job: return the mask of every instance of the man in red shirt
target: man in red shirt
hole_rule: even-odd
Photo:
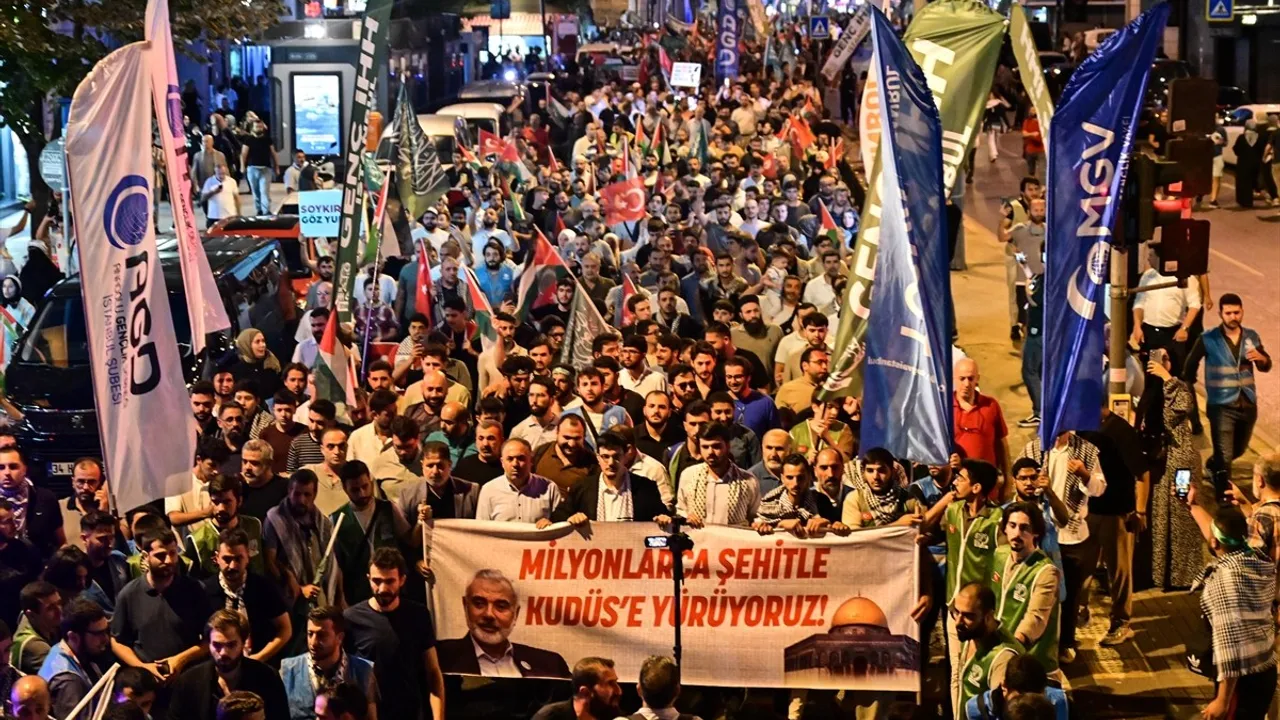
[[[980,376],[977,362],[970,358],[963,358],[955,364],[953,410],[955,442],[962,449],[964,458],[983,460],[992,464],[1001,470],[1006,486],[1011,477],[1007,441],[1008,431],[1000,405],[994,397],[981,394],[978,390]],[[1005,487],[1001,486],[996,498],[1003,498]]]
[[[1027,164],[1027,174],[1031,176],[1037,176],[1037,168],[1045,156],[1045,149],[1043,135],[1035,107],[1031,106],[1021,128],[1024,145],[1024,158]]]

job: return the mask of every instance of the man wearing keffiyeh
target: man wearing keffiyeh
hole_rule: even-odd
[[[344,683],[357,684],[372,701],[371,706],[376,706],[377,689],[372,662],[359,656],[348,654],[344,649],[346,623],[341,611],[331,605],[312,609],[308,615],[306,626],[307,653],[284,659],[280,671],[289,700],[290,720],[315,720],[314,705],[316,696]]]
[[[794,453],[783,459],[779,478],[782,485],[770,491],[762,498],[757,516],[752,526],[759,534],[766,535],[779,530],[793,533],[798,537],[819,535],[829,529],[840,534],[848,533],[849,528],[840,522],[831,523],[819,514],[817,491],[813,489],[810,465],[802,454]]]
[[[917,501],[908,497],[907,489],[898,482],[895,474],[896,462],[892,455],[883,448],[871,448],[861,463],[861,478],[856,482],[854,491],[848,494],[843,502],[842,519],[845,524],[853,528],[879,527],[893,524],[911,525],[920,523],[921,509]]]

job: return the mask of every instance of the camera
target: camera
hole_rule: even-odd
[[[646,549],[668,549],[675,553],[682,553],[693,549],[694,543],[681,529],[688,523],[686,518],[679,516],[672,516],[668,534],[664,535],[646,536],[644,541]]]

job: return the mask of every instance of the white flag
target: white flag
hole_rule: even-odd
[[[137,42],[116,50],[98,63],[74,93],[66,134],[66,151],[78,249],[97,416],[108,470],[112,473],[117,505],[127,510],[160,497],[181,494],[188,485],[194,452],[194,419],[190,412],[167,293],[159,262],[152,219],[152,110],[149,81],[144,61],[145,43]]]
[[[171,208],[177,237],[194,352],[198,353],[204,350],[206,333],[229,329],[231,325],[218,292],[195,222],[192,203],[192,190],[184,131],[183,116],[171,35],[167,0],[149,0],[146,13],[146,38],[150,44],[146,52],[146,62],[166,166]]]

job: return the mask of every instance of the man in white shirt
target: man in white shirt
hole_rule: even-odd
[[[513,252],[518,248],[511,235],[505,230],[498,228],[498,212],[493,208],[484,209],[482,228],[473,233],[471,239],[471,249],[472,267],[477,268],[484,264],[484,249],[490,240],[499,240],[507,251]]]
[[[512,428],[511,439],[521,439],[528,443],[531,448],[536,449],[556,439],[557,428],[560,411],[555,401],[556,390],[553,382],[549,376],[535,376],[530,381],[527,397],[530,409],[530,415]]]
[[[1144,287],[1177,282],[1175,277],[1161,274],[1159,257],[1154,249],[1150,249],[1148,259],[1150,266],[1141,277],[1133,309],[1133,328],[1129,342],[1145,351],[1160,348],[1168,350],[1175,369],[1182,368],[1187,351],[1188,332],[1201,310],[1202,302],[1199,283],[1193,278],[1183,289],[1174,285],[1144,292]]]
[[[311,336],[298,343],[292,356],[292,362],[304,364],[307,368],[314,366],[318,351],[318,345],[322,338],[327,325],[330,312],[328,308],[315,308],[309,312],[309,321]]]
[[[288,201],[288,194],[292,193],[296,193],[300,191],[300,185],[301,173],[307,162],[306,154],[300,150],[294,152],[294,162],[284,171],[283,178],[283,182],[286,193],[286,204]]]
[[[619,357],[622,368],[618,377],[618,384],[644,398],[651,392],[668,390],[665,376],[646,367],[648,351],[648,338],[633,333],[623,341]],[[656,335],[659,329],[655,325],[649,330]]]
[[[802,301],[814,304],[823,315],[831,316],[838,313],[841,300],[840,294],[836,291],[835,284],[841,273],[839,253],[834,250],[827,250],[821,256],[823,275],[810,280],[806,285]]]
[[[677,514],[687,518],[690,526],[696,528],[712,525],[747,526],[757,515],[760,499],[758,482],[756,478],[733,463],[730,448],[732,431],[724,424],[714,423],[705,428],[698,437],[699,447],[704,462],[688,468],[682,472],[677,483]],[[669,518],[658,517],[657,521],[663,526]]]
[[[503,446],[501,456],[504,474],[484,484],[480,491],[476,512],[476,519],[504,522],[534,523],[539,530],[551,524],[551,514],[561,500],[561,495],[556,485],[547,478],[532,473],[532,450],[526,440],[510,439]]]
[[[236,217],[240,215],[240,206],[238,185],[234,179],[230,178],[227,166],[225,162],[216,164],[214,175],[207,179],[201,190],[201,202],[205,203],[207,222],[206,226],[210,227],[219,220],[226,218]]]
[[[190,489],[180,495],[165,498],[165,511],[172,525],[178,528],[212,517],[213,511],[207,487],[212,478],[217,475],[221,465],[227,461],[230,453],[224,440],[219,437],[210,437],[201,440],[196,449],[194,466],[192,472]]]
[[[380,479],[384,477],[384,465],[397,465],[396,453],[393,445],[391,429],[392,423],[397,416],[397,406],[399,399],[396,393],[388,389],[377,389],[369,396],[368,406],[371,422],[353,431],[348,442],[348,460],[360,460],[369,468],[373,478]]]

